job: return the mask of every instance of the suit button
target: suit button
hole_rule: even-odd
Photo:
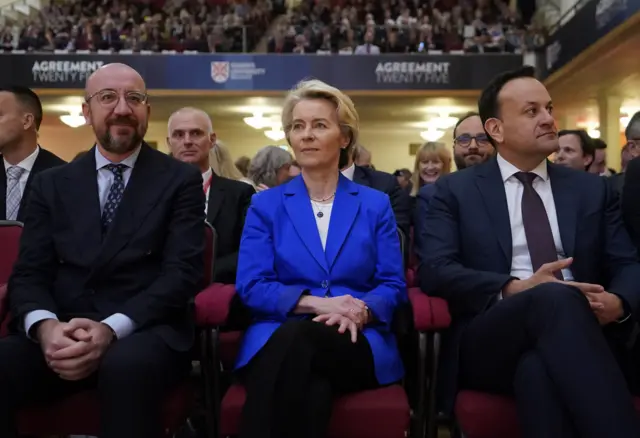
[[[329,282],[327,280],[323,280],[321,284],[321,287],[325,289],[327,289],[329,286]]]

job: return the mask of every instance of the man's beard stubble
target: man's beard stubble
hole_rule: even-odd
[[[142,143],[147,130],[147,123],[137,123],[137,121],[131,120],[126,121],[133,128],[133,134],[128,138],[117,139],[112,136],[109,129],[119,120],[116,120],[108,122],[105,132],[100,136],[94,127],[94,132],[102,147],[107,151],[116,154],[124,154],[132,151]]]

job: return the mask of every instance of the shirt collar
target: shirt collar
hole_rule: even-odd
[[[110,164],[114,164],[101,154],[98,147],[96,145],[95,150],[96,170],[99,170]],[[118,164],[122,164],[130,168],[133,168],[136,162],[140,152],[142,146],[139,146],[132,154]]]
[[[19,163],[16,166],[21,168],[28,172],[31,172],[36,160],[39,153],[40,148],[41,147],[37,146],[34,152],[27,157]],[[6,161],[3,156],[5,171],[10,167],[14,166]]]
[[[344,176],[350,180],[353,181],[355,170],[355,163],[352,163],[351,166],[350,166],[342,171],[343,176]]]
[[[498,165],[500,170],[503,182],[505,182],[512,177],[517,173],[522,171],[506,160],[498,153],[497,158]],[[548,174],[547,163],[546,158],[535,168],[530,172],[535,174],[545,181],[548,180]]]
[[[212,176],[213,172],[211,168],[208,168],[206,172],[202,173],[203,183],[203,184],[207,182],[211,176]]]

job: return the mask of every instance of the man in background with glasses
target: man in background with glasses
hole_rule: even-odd
[[[12,316],[11,334],[0,341],[0,437],[15,438],[14,421],[17,410],[37,402],[50,403],[84,389],[97,389],[101,421],[100,438],[155,438],[163,435],[162,403],[170,391],[187,377],[190,369],[189,351],[193,344],[194,328],[189,313],[189,303],[202,285],[204,240],[204,196],[201,176],[197,169],[153,149],[144,142],[150,110],[144,80],[136,71],[123,64],[108,64],[91,75],[86,84],[83,112],[96,137],[95,146],[76,161],[39,174],[34,181],[21,242],[21,251],[8,285]]]
[[[494,155],[495,151],[484,130],[482,122],[478,113],[470,112],[459,119],[454,128],[453,133],[454,138],[453,151],[453,156],[457,169],[461,170],[484,162]],[[417,256],[422,260],[422,248],[424,225],[423,223],[429,208],[429,203],[435,191],[435,184],[427,184],[420,189],[416,198],[416,203],[414,211],[414,246]]]

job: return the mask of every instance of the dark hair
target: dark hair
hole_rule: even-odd
[[[4,86],[0,86],[0,92],[5,92],[13,94],[18,102],[20,104],[33,114],[36,130],[39,130],[43,117],[43,113],[41,101],[36,93],[30,89],[26,87],[14,85],[6,85]]]
[[[582,151],[583,156],[590,156],[592,159],[592,163],[595,159],[595,149],[596,149],[594,141],[587,133],[585,130],[561,130],[558,134],[559,138],[566,135],[574,135],[578,137]]]
[[[598,138],[593,138],[592,141],[596,150],[603,150],[607,148],[607,143],[602,140]]]
[[[478,102],[479,115],[484,126],[487,120],[493,118],[500,118],[500,106],[498,97],[501,91],[506,84],[516,79],[523,78],[535,78],[535,68],[530,66],[524,66],[516,70],[504,72],[494,77],[482,92]],[[495,142],[487,132],[487,136],[495,147]]]
[[[456,136],[455,134],[460,124],[466,120],[472,117],[479,117],[479,113],[475,112],[468,112],[459,119],[455,125],[453,129],[453,136],[455,141]]]
[[[640,111],[637,111],[631,118],[625,130],[625,137],[626,137],[628,141],[631,134],[631,130],[633,126],[638,125],[638,129],[640,129]]]

